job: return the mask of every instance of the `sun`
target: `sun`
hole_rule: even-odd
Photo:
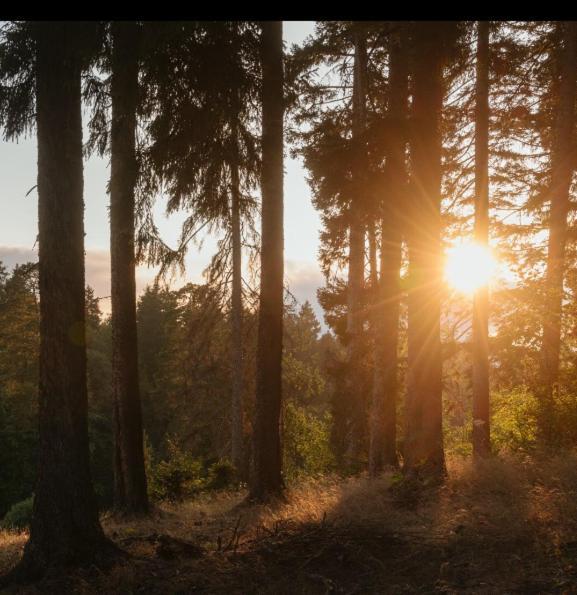
[[[479,288],[489,283],[495,274],[496,270],[496,261],[490,249],[479,244],[475,243],[467,243],[454,246],[447,251],[444,276],[447,283],[456,290],[466,294],[472,294]]]

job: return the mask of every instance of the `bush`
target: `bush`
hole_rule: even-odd
[[[331,420],[328,414],[318,417],[293,403],[288,402],[284,411],[284,434],[283,438],[284,464],[284,472],[287,479],[292,480],[302,476],[316,476],[330,472],[334,467],[334,458],[330,446],[330,436]]]
[[[173,441],[168,440],[168,457],[155,465],[152,461],[148,461],[148,474],[149,494],[152,499],[158,501],[164,500],[175,501],[180,501],[197,493],[206,486],[206,477],[204,476],[202,463],[183,450]]]
[[[222,460],[211,465],[208,471],[208,489],[221,490],[234,486],[237,481],[237,471],[233,464],[227,460]]]
[[[32,496],[15,504],[11,507],[4,517],[1,524],[3,529],[14,530],[20,530],[27,529],[31,523],[33,504],[33,496]]]
[[[536,439],[538,404],[534,395],[525,387],[518,387],[508,391],[495,392],[491,395],[492,423],[491,429],[492,441],[495,452],[502,450],[526,452],[531,450],[535,447]]]

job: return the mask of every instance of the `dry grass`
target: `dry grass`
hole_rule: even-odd
[[[94,569],[76,573],[53,585],[30,586],[26,592],[131,593],[177,593],[200,592],[220,593],[439,592],[568,592],[577,592],[577,456],[572,453],[545,460],[500,458],[475,467],[468,461],[452,459],[446,484],[435,488],[408,486],[391,474],[375,481],[364,477],[342,480],[332,477],[304,482],[292,490],[287,502],[271,506],[244,506],[245,493],[226,493],[203,497],[178,505],[164,505],[149,519],[122,523],[108,516],[102,520],[106,533],[133,556],[103,575]],[[0,534],[0,569],[5,570],[17,560],[26,535]]]

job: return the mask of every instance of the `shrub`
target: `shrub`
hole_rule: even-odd
[[[334,458],[330,446],[330,418],[327,413],[321,418],[290,402],[286,406],[284,412],[284,434],[283,438],[284,464],[284,472],[287,479],[292,480],[302,476],[317,476],[331,471],[334,467]]]
[[[237,476],[237,471],[233,464],[227,460],[222,460],[211,465],[208,471],[208,488],[215,490],[221,490],[231,487],[236,484]]]
[[[148,467],[149,474],[148,478],[150,498],[157,501],[163,500],[180,501],[197,493],[206,486],[206,480],[204,476],[202,463],[183,450],[174,442],[174,441],[168,440],[168,457],[156,464],[149,460]]]
[[[534,395],[525,387],[518,387],[511,390],[495,392],[491,395],[492,423],[491,432],[494,451],[506,450],[526,452],[535,448],[536,438],[538,404]]]
[[[4,517],[1,524],[3,529],[16,530],[22,530],[28,528],[31,522],[33,505],[33,496],[32,496],[15,504],[10,508]]]

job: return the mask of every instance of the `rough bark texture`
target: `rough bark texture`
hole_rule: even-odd
[[[475,114],[475,242],[488,249],[489,213],[489,177],[488,160],[489,114],[488,94],[489,90],[489,23],[481,20],[477,26],[476,85]],[[487,285],[483,285],[475,292],[473,308],[473,420],[472,437],[474,458],[484,458],[490,454],[490,411],[488,334],[489,312],[489,291]]]
[[[243,390],[244,366],[242,332],[243,328],[242,279],[242,258],[240,204],[240,196],[238,163],[234,163],[231,167],[231,220],[232,254],[233,265],[232,276],[231,309],[231,336],[232,352],[231,356],[232,384],[231,425],[231,449],[232,461],[238,473],[242,476],[244,467],[243,445],[244,441],[243,424]]]
[[[40,324],[39,413],[39,449],[38,472],[30,534],[20,566],[16,569],[15,576],[37,577],[54,568],[96,561],[101,553],[111,548],[101,529],[90,475],[87,418],[87,387],[86,366],[82,142],[80,60],[78,23],[37,23],[34,28],[37,46],[36,65],[36,113],[38,144],[38,192]]]
[[[364,171],[363,147],[366,119],[366,65],[367,61],[366,38],[360,26],[356,26],[354,33],[355,42],[353,96],[353,137],[356,142],[357,154],[353,171],[355,178],[355,189],[351,197],[349,215],[349,248],[347,302],[347,337],[348,387],[353,405],[346,460],[351,465],[357,464],[359,459],[362,439],[364,410],[364,395],[360,393],[362,384],[360,380],[362,328],[363,322],[362,295],[364,284],[365,226],[363,213]]]
[[[257,359],[256,412],[254,431],[254,469],[251,484],[251,499],[265,501],[282,493],[284,487],[281,470],[280,414],[281,410],[281,361],[282,357],[283,313],[284,244],[283,231],[283,118],[284,110],[282,21],[262,22],[261,56],[263,73],[262,106],[262,172],[261,176],[262,208],[260,295]]]
[[[548,247],[542,351],[542,388],[540,392],[541,411],[539,418],[540,437],[544,445],[550,445],[553,441],[553,431],[552,422],[554,410],[554,399],[558,389],[559,367],[565,250],[567,235],[567,219],[569,208],[569,189],[573,171],[575,110],[577,63],[577,22],[560,22],[559,26],[563,44],[559,51],[560,67],[559,91],[552,151],[550,197],[549,240]]]
[[[381,227],[381,262],[376,314],[375,361],[372,402],[369,471],[372,476],[376,476],[386,467],[398,467],[396,442],[396,410],[398,357],[397,353],[400,292],[400,273],[402,238],[402,220],[401,213],[407,180],[406,153],[406,125],[408,102],[407,26],[403,23],[395,23],[390,35],[389,47],[390,63],[390,101],[385,173],[386,184]]]
[[[115,447],[115,482],[114,505],[117,512],[125,515],[144,514],[148,513],[148,503],[143,444],[142,413],[139,389],[137,343],[134,235],[135,231],[135,201],[134,194],[137,172],[135,151],[136,113],[138,97],[138,61],[137,54],[139,27],[136,22],[113,22],[112,27],[113,45],[111,90],[112,96],[110,210],[111,266],[111,291],[113,360],[112,364],[113,380]]]
[[[443,24],[430,22],[419,22],[414,25],[414,53],[413,74],[414,89],[411,143],[413,192],[411,213],[408,223],[409,270],[408,319],[408,366],[406,416],[407,422],[404,449],[404,470],[410,473],[439,475],[445,472],[442,426],[441,344],[440,339],[441,253],[440,187],[441,183],[441,150],[442,64]]]

